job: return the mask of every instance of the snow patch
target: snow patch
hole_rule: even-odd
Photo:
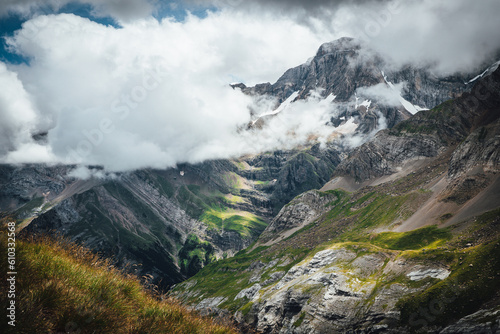
[[[364,106],[368,109],[371,105],[371,100],[366,100],[362,102],[359,106]]]
[[[365,106],[368,109],[371,105],[371,100],[367,100],[365,99],[362,103],[358,104],[358,102],[360,98],[358,97],[356,91],[355,94],[355,107],[356,109],[361,106]]]
[[[412,114],[412,115],[423,109],[420,106],[418,110],[411,102],[410,102],[405,99],[401,96],[401,92],[396,88],[392,82],[388,81],[386,76],[382,70],[381,72],[383,77],[385,81],[389,86],[392,89],[398,93],[398,97],[400,102],[406,110]]]
[[[355,132],[358,126],[359,125],[354,122],[354,118],[352,117],[351,117],[343,124],[338,127],[335,128],[335,132],[342,134],[350,134]]]
[[[268,112],[266,112],[258,116],[258,118],[260,118],[266,116],[275,115],[281,112],[287,108],[289,107],[289,106],[298,95],[300,91],[296,91],[290,95],[286,100],[282,102],[278,108],[272,111]]]
[[[431,110],[428,108],[423,108],[417,105],[414,105],[415,109],[418,111]]]
[[[469,84],[481,78],[494,72],[500,65],[500,61],[498,61],[496,62],[483,72],[467,82],[464,84]]]
[[[338,96],[331,94],[328,96],[321,102],[319,103],[327,104],[333,102],[336,98]]]

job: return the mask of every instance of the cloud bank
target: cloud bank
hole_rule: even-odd
[[[275,80],[289,67],[302,62],[314,51],[324,38],[313,34],[309,29],[290,20],[262,16],[257,22],[254,17],[229,15],[220,12],[209,14],[204,20],[191,15],[182,23],[167,18],[160,22],[151,18],[124,24],[122,29],[102,25],[71,14],[40,16],[29,21],[8,42],[11,48],[30,59],[30,65],[2,66],[0,76],[16,92],[0,91],[0,101],[5,105],[0,116],[6,130],[2,140],[8,149],[2,152],[2,162],[14,163],[29,162],[54,162],[102,165],[111,171],[123,171],[146,167],[165,168],[180,162],[196,162],[212,158],[227,158],[251,152],[279,147],[285,140],[277,137],[290,132],[296,127],[295,123],[286,124],[287,129],[274,130],[262,135],[250,132],[242,136],[241,132],[251,121],[249,109],[255,102],[249,97],[230,87],[229,83],[240,78],[251,84],[270,79]],[[47,133],[47,144],[35,142],[30,135]],[[301,43],[295,44],[281,37],[292,33]],[[306,121],[320,127],[324,120],[313,117]],[[305,134],[296,130],[294,142],[302,141]],[[24,114],[16,114],[21,100]]]
[[[393,107],[397,107],[401,106],[401,92],[405,89],[406,83],[402,82],[397,84],[392,89],[387,83],[380,83],[376,85],[368,87],[361,87],[357,89],[357,94],[363,97],[368,99],[373,100],[383,105]]]
[[[477,71],[493,59],[500,57],[500,21],[497,16],[500,11],[500,2],[495,0],[486,0],[479,2],[473,2],[465,0],[448,1],[444,0],[424,0],[418,1],[400,0],[368,3],[364,5],[346,4],[342,6],[337,10],[333,19],[335,28],[355,37],[365,40],[372,49],[379,52],[396,67],[408,64],[428,67],[438,75],[443,76],[449,75],[459,72]]]
[[[459,72],[477,70],[493,57],[500,57],[500,21],[498,17],[500,10],[500,2],[496,0],[471,1],[465,0],[338,0],[314,0],[310,1],[290,0],[258,0],[254,1],[232,0],[190,0],[199,3],[210,3],[229,10],[238,11],[275,13],[273,15],[284,15],[316,31],[330,31],[339,37],[348,36],[364,40],[373,49],[381,53],[386,59],[397,67],[408,64],[430,67],[438,75],[444,76]]]

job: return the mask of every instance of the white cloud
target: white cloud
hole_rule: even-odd
[[[333,27],[350,35],[364,40],[375,50],[381,53],[396,67],[407,64],[428,67],[439,75],[448,75],[458,72],[477,71],[479,66],[485,66],[484,61],[489,61],[493,55],[499,56],[500,42],[498,31],[500,31],[500,21],[497,16],[500,11],[500,2],[496,0],[486,0],[478,2],[463,0],[450,1],[446,0],[424,0],[420,1],[402,0],[374,2],[361,5],[351,4],[346,4],[337,11],[333,18]]]
[[[41,15],[30,20],[8,42],[13,50],[30,58],[30,64],[7,67],[0,62],[0,162],[64,162],[102,165],[112,172],[147,167],[168,167],[180,162],[194,162],[280,148],[290,148],[312,137],[323,143],[332,134],[332,128],[325,125],[335,108],[314,98],[294,103],[284,112],[272,118],[262,130],[241,131],[251,120],[249,108],[262,112],[269,111],[271,103],[264,99],[257,101],[227,86],[237,78],[249,85],[264,82],[273,82],[289,68],[304,62],[315,53],[320,44],[347,35],[364,38],[371,47],[381,53],[397,67],[408,63],[426,66],[440,74],[477,67],[499,47],[500,21],[495,17],[500,10],[500,1],[485,0],[479,4],[463,0],[451,1],[439,0],[414,2],[407,0],[381,1],[343,1],[330,8],[331,2],[319,0],[308,5],[292,0],[294,6],[282,11],[287,1],[260,2],[256,5],[245,5],[237,0],[228,0],[221,10],[201,18],[189,15],[182,23],[168,18],[159,22],[149,16],[155,9],[149,1],[116,0],[110,1],[84,0],[93,6],[97,16],[110,15],[118,19],[124,28],[107,27],[71,14]],[[358,92],[389,105],[396,105],[396,94],[381,84]],[[0,15],[10,9],[29,14],[37,11],[38,2],[28,0],[10,1],[0,4]],[[31,135],[48,132],[47,145],[35,142]],[[56,8],[66,4],[66,0],[50,0],[43,2]],[[351,137],[351,145],[357,145],[363,138]]]
[[[38,121],[37,111],[33,103],[32,99],[25,90],[23,84],[19,79],[16,73],[8,70],[4,63],[0,63],[0,144],[0,155],[6,154],[8,150],[23,144],[31,142],[31,138],[32,132],[37,125]]]
[[[85,180],[92,178],[102,179],[107,178],[117,178],[116,174],[112,173],[108,173],[105,171],[100,169],[85,167],[87,166],[77,166],[77,167],[71,170],[67,175],[67,176]]]
[[[448,75],[458,71],[466,72],[476,70],[493,56],[499,56],[500,42],[498,31],[500,31],[500,1],[494,0],[471,1],[467,0],[340,0],[314,0],[310,1],[292,0],[257,0],[253,1],[233,0],[188,0],[202,4],[211,3],[224,8],[231,8],[234,12],[243,11],[250,13],[270,13],[277,16],[284,15],[301,24],[308,26],[315,31],[325,31],[334,32],[337,37],[347,36],[365,40],[375,50],[381,53],[396,67],[408,64],[429,67],[439,75]]]
[[[58,161],[56,156],[53,154],[50,146],[42,145],[33,142],[21,143],[23,144],[18,145],[15,151],[10,152],[4,157],[3,162],[10,164],[39,163],[50,164],[54,164]]]
[[[313,92],[310,97],[305,100],[299,100],[286,106],[281,112],[276,115],[271,117],[267,116],[262,128],[256,128],[250,131],[245,131],[232,138],[232,144],[224,143],[220,145],[225,145],[226,149],[233,150],[232,155],[237,156],[247,153],[256,153],[279,149],[292,149],[305,144],[311,141],[318,142],[323,144],[332,139],[334,133],[340,134],[342,130],[337,130],[328,124],[332,116],[338,115],[338,111],[335,104],[331,102],[333,98],[322,99],[318,93]],[[203,148],[199,153],[204,154],[205,150]],[[262,112],[266,114],[265,107]],[[209,158],[207,157],[202,155],[203,159]],[[272,105],[275,103],[270,103],[267,105]]]
[[[326,37],[316,35],[307,28],[288,19],[262,15],[258,18],[224,12],[210,13],[204,20],[190,15],[183,23],[168,19],[159,22],[153,19],[138,20],[124,25],[122,29],[103,26],[89,20],[69,14],[39,16],[26,23],[24,27],[38,27],[37,31],[27,34],[21,31],[8,41],[13,49],[31,59],[30,65],[11,66],[10,74],[16,72],[24,85],[22,101],[36,100],[33,118],[43,120],[34,123],[30,118],[21,117],[21,125],[31,133],[48,132],[47,155],[60,162],[104,165],[108,170],[119,171],[147,167],[165,168],[186,161],[194,162],[212,158],[234,156],[250,150],[248,143],[255,141],[237,133],[238,129],[246,126],[251,121],[249,108],[254,103],[251,98],[228,86],[233,77],[241,77],[249,84],[276,79],[288,68],[302,62],[312,54]],[[18,161],[31,159],[21,147],[13,143],[15,150],[2,158],[2,162]],[[257,146],[263,150],[280,146],[274,137],[264,137]],[[299,123],[289,123],[299,137],[304,135],[298,127]],[[288,34],[294,35],[297,43],[281,37]]]
[[[370,139],[374,137],[376,133],[382,130],[387,128],[387,121],[385,117],[381,113],[377,111],[378,118],[377,127],[368,134],[354,134],[345,137],[342,143],[347,147],[352,149],[361,145],[366,142]]]

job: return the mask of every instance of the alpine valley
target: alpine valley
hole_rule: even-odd
[[[266,83],[250,87],[235,83],[231,87],[255,98],[275,98],[275,112],[262,115],[253,111],[253,120],[243,131],[257,131],[296,103],[313,100],[334,110],[326,125],[332,130],[328,142],[319,142],[313,133],[307,142],[292,149],[272,151],[226,160],[214,160],[196,164],[181,164],[165,170],[149,169],[79,180],[71,175],[74,165],[0,165],[0,208],[2,215],[16,220],[21,240],[42,234],[63,237],[84,246],[126,272],[140,276],[145,284],[154,284],[199,312],[232,319],[243,333],[496,333],[500,324],[500,68],[494,59],[477,73],[457,74],[442,78],[423,68],[408,66],[396,69],[364,44],[348,37],[323,44],[309,61],[285,72],[274,84]],[[101,166],[87,166],[97,174],[104,173]]]

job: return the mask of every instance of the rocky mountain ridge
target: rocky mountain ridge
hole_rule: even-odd
[[[498,93],[500,87],[498,83],[498,70],[476,84],[470,93],[466,92],[458,99],[446,102],[429,111],[423,111],[413,117],[409,120],[396,126],[392,129],[379,132],[372,141],[354,150],[337,168],[336,174],[352,176],[359,181],[394,173],[395,169],[406,161],[423,157],[434,157],[447,148],[463,141],[470,135],[475,137],[479,136],[470,132],[477,129],[486,137],[489,128],[496,129],[496,123],[499,116],[497,110],[499,104]],[[487,145],[483,157],[478,156],[474,159],[483,163],[493,157],[492,165],[496,164],[496,154],[493,154],[492,142]],[[463,155],[455,159],[455,166],[459,160],[461,164],[471,163],[468,156]],[[449,173],[457,175],[458,171],[453,168]],[[478,146],[482,146],[482,141],[475,141]],[[463,146],[456,154],[463,151]]]

